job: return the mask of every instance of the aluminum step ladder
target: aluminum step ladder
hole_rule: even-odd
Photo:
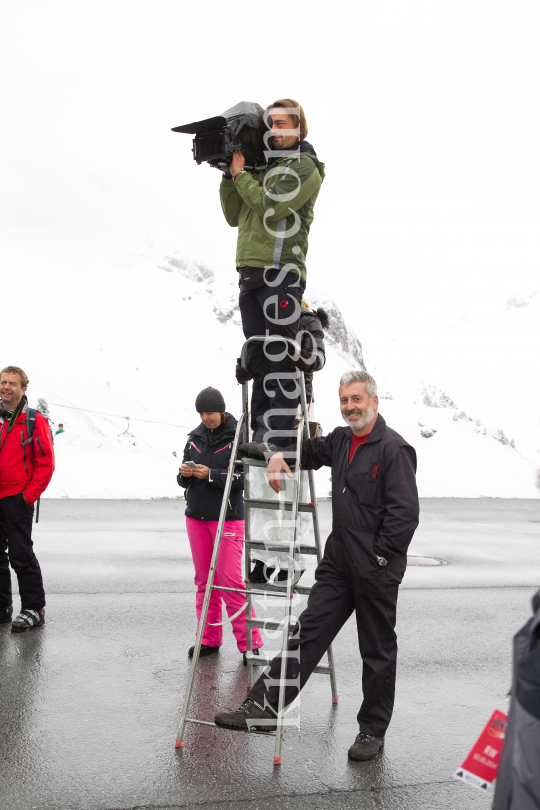
[[[287,651],[292,614],[292,606],[296,594],[309,595],[311,587],[294,584],[294,553],[315,555],[319,564],[322,557],[318,511],[313,470],[307,470],[310,502],[300,503],[301,481],[300,464],[303,440],[309,439],[308,409],[305,390],[304,373],[299,372],[301,415],[297,429],[295,466],[293,470],[292,499],[288,501],[250,498],[250,468],[266,467],[268,463],[248,458],[238,458],[238,447],[241,442],[249,442],[249,399],[247,382],[242,387],[242,414],[238,420],[223,497],[205,594],[175,747],[182,749],[186,722],[215,727],[215,723],[189,717],[189,709],[212,590],[245,593],[247,634],[247,691],[253,686],[254,668],[270,662],[260,655],[254,655],[252,633],[254,628],[282,630],[280,680],[276,732],[252,730],[246,733],[275,736],[274,765],[280,765],[283,734]],[[252,509],[279,510],[291,513],[292,528],[288,552],[288,580],[277,583],[265,583],[260,587],[249,582],[251,549],[283,550],[283,546],[275,546],[252,539],[250,532],[250,513]],[[214,585],[215,570],[224,528],[225,518],[235,465],[243,464],[244,476],[245,534],[245,572],[246,590]],[[253,618],[252,599],[257,596],[283,598],[284,616],[281,621]],[[299,513],[310,513],[313,521],[314,545],[297,544]],[[241,364],[246,369],[248,347],[252,342],[284,341],[297,357],[301,347],[290,338],[255,336],[248,339],[242,347]],[[327,651],[328,663],[315,666],[314,673],[329,675],[333,705],[338,702],[333,653],[330,645]]]

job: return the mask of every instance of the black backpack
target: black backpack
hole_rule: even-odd
[[[54,437],[50,425],[49,421],[39,410],[32,408],[28,407],[27,412],[26,421],[26,425],[28,437],[27,441],[23,444],[28,444],[32,439],[35,425],[36,415],[38,412],[44,418],[47,423],[53,444],[54,444]]]
[[[36,409],[28,407],[27,410],[26,421],[26,425],[28,437],[27,440],[22,442],[23,448],[28,444],[32,442],[34,429],[35,428],[36,414],[39,413],[46,420],[53,444],[54,444],[54,437],[48,419],[41,414],[41,412]],[[39,523],[40,501],[40,497],[37,502],[35,522]],[[43,454],[43,449],[40,442],[40,448]]]

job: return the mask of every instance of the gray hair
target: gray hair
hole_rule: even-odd
[[[360,382],[361,383],[365,383],[367,393],[371,401],[377,394],[377,384],[375,380],[367,371],[355,370],[350,370],[343,374],[340,380],[340,386],[348,386],[354,383]]]

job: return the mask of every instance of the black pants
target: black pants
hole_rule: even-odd
[[[398,588],[391,566],[403,567],[403,561],[389,561],[387,568],[377,565],[375,556],[368,561],[368,571],[365,566],[368,558],[362,549],[345,547],[354,541],[343,532],[333,532],[328,538],[323,558],[316,571],[316,582],[311,591],[306,609],[299,618],[300,629],[298,638],[294,637],[290,640],[287,667],[287,680],[299,679],[299,685],[287,684],[285,692],[285,706],[293,702],[341,628],[355,610],[360,653],[363,661],[362,683],[363,699],[357,718],[362,732],[379,737],[384,735],[392,716],[395,688],[397,645],[395,629]],[[277,710],[281,661],[281,653],[273,660],[248,695],[262,707],[270,707]],[[363,572],[360,577],[352,558],[362,562]],[[356,533],[362,537],[373,537]]]
[[[291,364],[283,343],[276,342],[266,345],[257,343],[251,346],[248,355],[248,367],[254,376],[251,405],[251,427],[255,430],[257,426],[257,417],[263,416],[270,411],[277,411],[274,415],[268,415],[266,422],[271,430],[285,433],[292,430],[299,401],[298,384],[299,374]],[[241,287],[239,301],[243,329],[246,339],[256,335],[277,335],[295,339],[299,328],[300,304],[305,286],[304,280],[295,273],[287,273],[279,284],[272,286],[282,271],[271,269],[265,272],[268,283],[257,289],[248,291]],[[277,445],[284,446],[291,444],[291,435],[269,435],[268,440]],[[273,373],[281,375],[279,379],[268,377]],[[277,413],[284,410],[289,413]]]
[[[38,610],[45,606],[45,596],[40,566],[33,550],[33,545],[31,537],[34,508],[26,503],[22,494],[0,498],[0,607],[9,607],[12,603],[10,565],[17,574],[22,610],[27,609]]]

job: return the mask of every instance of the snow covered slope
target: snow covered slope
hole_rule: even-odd
[[[34,294],[24,301],[25,318],[38,329],[19,333],[16,352],[4,353],[4,362],[22,365],[30,376],[29,398],[34,405],[40,396],[48,401],[53,422],[63,422],[67,431],[56,438],[57,470],[45,496],[73,498],[146,498],[179,497],[180,491],[175,480],[179,464],[172,451],[181,456],[188,430],[199,422],[194,406],[196,393],[209,384],[222,390],[229,410],[238,416],[241,391],[234,378],[234,368],[243,340],[237,303],[237,279],[229,268],[207,268],[178,254],[166,256],[156,249],[113,268],[98,266],[78,257],[62,259],[63,282],[55,292],[49,289],[46,276],[40,272],[38,252],[31,281]],[[399,352],[377,355],[377,339],[370,335],[368,355],[364,356],[357,336],[341,315],[338,303],[311,287],[306,294],[312,306],[324,305],[330,311],[332,332],[327,342],[327,364],[315,377],[316,414],[326,433],[341,422],[337,397],[338,380],[344,370],[365,366],[379,377],[382,415],[417,448],[419,461],[418,484],[422,496],[475,497],[536,497],[534,452],[519,445],[514,448],[506,425],[474,411],[469,414],[463,397],[454,408],[454,391],[424,376],[418,379],[398,362]],[[318,495],[327,496],[330,488],[329,469],[317,473]],[[43,302],[52,298],[54,302],[53,318],[45,317]],[[129,434],[118,438],[127,428],[130,415]]]

